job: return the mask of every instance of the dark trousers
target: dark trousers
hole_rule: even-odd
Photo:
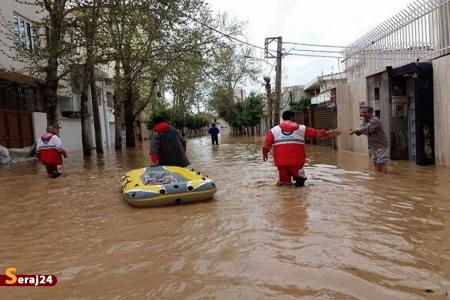
[[[50,164],[46,164],[45,166],[49,177],[55,178],[61,175],[62,173],[62,166],[60,165]]]
[[[211,136],[213,146],[214,144],[218,145],[218,136]]]

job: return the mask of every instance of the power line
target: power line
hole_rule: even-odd
[[[246,55],[241,57],[245,58],[252,59],[256,60],[261,61],[269,65],[273,66],[274,65],[270,63],[264,59],[252,56],[250,56]]]
[[[291,48],[290,51],[308,52],[312,52],[325,53],[336,53],[340,54],[341,52],[342,51],[325,50],[321,50],[305,49]]]
[[[188,18],[196,22],[212,31],[213,31],[231,40],[234,40],[242,44],[244,44],[261,50],[265,50],[264,47],[258,46],[242,40],[228,34],[220,31],[197,19],[183,12],[184,11],[177,10],[179,13]],[[159,2],[173,9],[175,8],[173,7],[161,0],[156,0]]]
[[[283,42],[283,44],[301,45],[304,46],[322,47],[339,48],[347,48],[347,46],[328,45],[320,44],[310,44],[306,43],[290,42]]]
[[[330,58],[337,58],[337,59],[341,58],[341,59],[345,57],[334,56],[320,55],[306,54],[290,53],[288,53],[284,54],[289,56],[291,55],[296,56],[309,57],[313,57]]]
[[[221,35],[229,39],[249,46],[261,50],[265,50],[265,48],[242,40],[231,35],[220,31],[213,27],[183,12],[184,11],[177,10],[180,14],[203,26],[208,29]],[[344,48],[347,46],[326,45],[322,44],[313,44],[293,42],[283,42],[283,44],[287,44],[307,46],[318,47]],[[308,57],[312,57],[335,58],[342,58],[344,57],[331,56],[319,55],[297,54],[289,53],[285,53],[285,55],[290,55]],[[293,48],[297,51],[313,52],[336,53],[341,53],[336,51],[312,50],[300,50]],[[156,0],[159,2],[173,9],[175,9],[167,3],[162,0]],[[276,51],[268,50],[269,52],[276,53]]]

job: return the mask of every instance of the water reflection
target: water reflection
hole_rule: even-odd
[[[64,176],[55,180],[49,180],[43,167],[35,161],[26,161],[0,170],[2,180],[0,198],[0,270],[12,265],[21,273],[53,273],[61,280],[53,289],[5,289],[1,295],[7,298],[177,298],[259,299],[263,298],[368,299],[449,299],[444,295],[450,288],[450,221],[449,169],[440,167],[420,167],[406,161],[394,162],[391,174],[374,174],[369,160],[363,155],[308,145],[308,180],[304,188],[276,187],[277,172],[270,162],[262,162],[259,138],[222,136],[219,146],[211,146],[209,137],[188,140],[188,152],[192,167],[213,178],[219,188],[214,201],[188,205],[151,209],[137,209],[126,204],[119,191],[119,178],[126,171],[146,165],[148,161],[148,145],[144,144],[134,149],[101,155],[87,160],[82,159],[81,153],[72,153],[66,162]]]

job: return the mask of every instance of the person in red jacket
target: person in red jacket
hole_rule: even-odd
[[[62,173],[62,156],[67,159],[67,154],[63,147],[60,139],[57,134],[58,134],[58,130],[54,126],[50,126],[46,128],[46,132],[37,142],[36,150],[36,154],[41,163],[45,165],[48,174],[50,178],[55,178],[59,177]]]
[[[181,137],[177,130],[166,122],[162,116],[154,116],[152,123],[152,131],[150,146],[150,166],[156,166],[160,165],[167,166],[174,166],[185,167],[189,165],[190,163],[186,155],[186,143],[185,139]]]
[[[282,116],[283,121],[278,125],[272,128],[265,137],[264,143],[262,148],[263,160],[267,161],[271,147],[273,146],[273,151],[274,163],[277,167],[279,172],[279,180],[277,185],[292,185],[292,178],[295,182],[295,187],[302,187],[307,178],[303,168],[306,156],[305,149],[305,138],[319,138],[323,139],[340,135],[339,129],[327,131],[322,129],[320,130],[300,125],[294,121],[295,112],[289,111],[285,111]]]

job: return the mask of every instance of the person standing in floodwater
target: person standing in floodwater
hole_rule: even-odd
[[[215,123],[212,123],[211,127],[209,129],[208,133],[211,135],[212,145],[216,144],[217,146],[218,144],[218,136],[220,132],[220,130],[216,127]]]
[[[367,135],[370,152],[376,171],[387,173],[388,169],[389,157],[389,142],[386,134],[383,127],[380,119],[373,114],[373,108],[369,106],[365,106],[360,108],[360,116],[364,118],[364,122],[362,127],[356,130],[350,129],[350,135],[356,134],[358,136],[363,135],[361,134]]]
[[[267,134],[262,148],[263,160],[267,161],[269,151],[273,145],[273,149],[274,163],[277,167],[279,172],[279,180],[276,185],[292,185],[292,178],[295,182],[295,187],[302,187],[307,178],[303,168],[306,156],[305,149],[305,138],[319,138],[324,139],[340,135],[340,131],[337,129],[327,131],[322,129],[320,130],[300,125],[294,121],[295,113],[291,111],[285,111],[282,116],[283,121],[278,125],[272,128]]]
[[[52,126],[48,126],[45,133],[37,142],[36,151],[36,155],[41,162],[45,165],[49,178],[55,178],[59,177],[62,173],[62,156],[67,159],[67,154],[63,147],[61,140],[58,136],[58,129]]]
[[[185,167],[189,165],[190,163],[186,155],[186,141],[180,135],[176,129],[168,124],[161,116],[155,116],[151,124],[153,132],[151,136],[150,149],[150,166],[156,166],[160,165]]]

